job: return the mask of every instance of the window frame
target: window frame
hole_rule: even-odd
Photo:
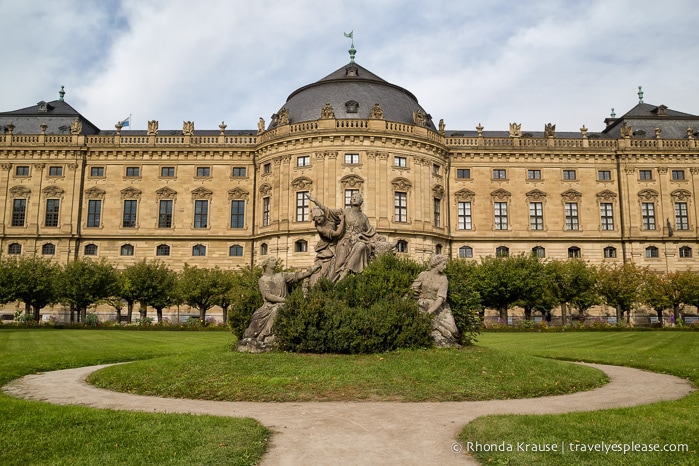
[[[128,243],[121,245],[120,250],[120,256],[128,256],[130,257],[135,256],[135,248],[132,244]]]
[[[686,179],[685,170],[683,169],[675,169],[671,170],[671,179],[674,181],[685,181]]]
[[[18,165],[16,166],[15,167],[15,172],[14,176],[19,177],[29,177],[30,175],[30,169],[29,165]],[[21,170],[24,173],[20,173],[20,168]]]
[[[651,169],[639,169],[639,180],[642,181],[651,181],[653,180],[652,171]]]
[[[655,202],[641,202],[642,225],[642,229],[647,231],[656,230],[656,225],[657,225],[655,213]]]
[[[529,201],[529,210],[530,230],[535,231],[540,231],[544,230],[543,203],[539,201]]]
[[[678,252],[679,258],[692,258],[693,256],[692,248],[690,246],[684,245],[680,247]]]
[[[175,178],[175,167],[173,166],[163,166],[161,167],[160,176],[162,178]]]
[[[466,245],[459,247],[459,258],[467,259],[468,258],[473,258],[473,248],[470,246]]]
[[[688,202],[674,202],[675,220],[675,230],[689,230],[689,219]]]
[[[296,167],[303,168],[312,166],[311,165],[311,160],[310,155],[303,155],[301,156],[297,156],[296,163]]]
[[[606,259],[610,259],[617,258],[617,248],[612,246],[608,246],[603,249],[603,257]]]
[[[660,257],[659,252],[660,252],[658,247],[652,245],[645,247],[645,258],[648,259],[656,259]]]
[[[407,203],[407,192],[399,191],[394,191],[394,222],[399,223],[407,223],[408,204]]]
[[[611,170],[598,170],[598,181],[611,181]]]
[[[309,193],[308,191],[296,191],[296,199],[295,216],[296,222],[307,222],[310,220],[309,215],[310,208],[310,203],[307,197]]]
[[[434,227],[439,228],[441,228],[441,205],[442,199],[440,198],[435,197],[434,199],[433,197],[433,221]]]
[[[471,179],[471,169],[469,168],[459,168],[461,169],[456,169],[456,178],[459,179]]]
[[[509,229],[508,206],[508,202],[493,202],[494,225],[494,229],[498,231],[506,231]]]
[[[58,227],[60,218],[60,199],[52,198],[46,200],[45,210],[44,227]]]
[[[209,210],[209,200],[205,199],[196,199],[194,202],[194,207],[193,228],[200,229],[204,229],[209,228],[208,216]]]
[[[232,170],[232,177],[240,178],[248,176],[247,175],[247,167],[233,167]]]
[[[579,207],[578,202],[565,202],[564,206],[565,216],[565,227],[566,231],[579,231],[580,229]]]
[[[614,222],[613,203],[600,203],[600,222],[601,230],[606,231],[612,231],[615,229]]]
[[[102,199],[89,199],[88,202],[87,219],[86,228],[99,228],[101,225],[101,221]]]
[[[140,171],[140,167],[138,166],[128,166],[126,167],[125,168],[125,177],[132,178],[137,178],[141,176]]]
[[[51,177],[59,177],[63,176],[63,166],[49,166],[48,176]]]
[[[542,178],[542,174],[540,169],[528,169],[527,172],[527,179],[530,180],[541,180]]]
[[[171,246],[163,243],[156,246],[156,257],[166,257],[171,255]]]
[[[262,210],[262,226],[270,226],[271,222],[271,198],[268,196],[262,198],[263,207]]]
[[[194,175],[198,178],[209,178],[212,176],[211,173],[211,166],[197,166],[196,169],[196,175]]]
[[[229,246],[229,257],[243,257],[243,251],[244,253],[243,246],[242,246],[238,244],[234,244],[234,245]]]
[[[90,169],[90,177],[94,177],[101,178],[105,176],[105,167],[103,166],[91,166]]]
[[[407,168],[407,157],[403,156],[394,156],[394,162],[393,166],[396,168]]]
[[[493,169],[492,172],[492,179],[495,180],[503,180],[507,179],[507,170],[505,169]]]
[[[473,230],[472,206],[470,201],[459,201],[457,204],[457,230]]]
[[[14,198],[13,201],[11,227],[24,227],[26,223],[27,198]]]
[[[196,244],[192,247],[192,256],[195,257],[206,257],[207,253],[207,247],[204,245],[200,243]]]
[[[132,199],[125,199],[123,203],[122,228],[137,228],[138,200]]]
[[[160,199],[158,207],[158,228],[173,228],[173,221],[174,201],[171,199]]]
[[[574,169],[564,169],[563,168],[562,173],[563,180],[568,181],[578,180],[577,179],[577,171]]]
[[[360,162],[360,154],[358,153],[345,153],[344,156],[344,164],[347,165],[358,165]]]
[[[237,229],[245,229],[245,200],[239,199],[232,199],[231,202],[231,207],[230,228]]]
[[[98,254],[99,249],[97,245],[93,243],[89,243],[84,246],[83,253],[84,256],[97,256]]]

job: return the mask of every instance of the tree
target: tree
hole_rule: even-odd
[[[699,273],[692,270],[686,270],[688,271],[676,272],[672,275],[672,279],[679,293],[679,299],[681,303],[694,306],[699,308]],[[676,322],[681,318],[680,312],[682,308],[680,305],[673,305],[673,315]]]
[[[235,271],[229,270],[214,269],[213,273],[218,276],[215,278],[218,283],[218,292],[214,299],[214,305],[218,305],[222,310],[223,323],[228,323],[228,310],[236,298],[234,296],[237,283],[237,275]]]
[[[601,301],[595,286],[597,281],[597,273],[595,268],[580,259],[572,259],[565,261],[553,261],[546,264],[546,268],[551,278],[550,283],[552,293],[556,298],[561,307],[563,325],[567,324],[567,310],[569,306],[577,310],[579,317],[583,317],[585,311]]]
[[[33,256],[31,257],[22,257],[18,259],[8,259],[3,261],[5,270],[2,277],[6,280],[3,300],[8,298],[8,301],[19,300],[25,303],[25,313],[29,314],[33,311],[33,320],[38,321],[40,317],[40,309],[57,301],[58,295],[57,281],[60,271],[59,266],[53,263],[48,259]]]
[[[140,305],[140,319],[144,320],[147,316],[147,309],[149,305],[157,304],[160,309],[157,317],[162,318],[162,309],[170,305],[174,299],[176,275],[161,261],[157,260],[149,262],[145,259],[129,266],[121,273],[121,295],[127,301],[129,308],[128,314],[130,323],[134,301],[138,301]]]
[[[636,304],[642,301],[642,287],[648,274],[647,269],[639,267],[632,263],[628,263],[621,265],[604,266],[598,269],[597,276],[597,290],[606,303],[616,309],[616,316],[619,323],[626,314],[627,325],[630,321],[630,311]]]
[[[222,283],[222,277],[218,268],[210,269],[196,267],[185,264],[183,269],[178,276],[178,293],[183,302],[198,310],[200,314],[199,319],[204,322],[208,310],[215,305],[217,300],[225,287]]]
[[[98,262],[94,262],[89,259],[80,259],[68,263],[60,272],[60,289],[59,293],[61,300],[68,303],[71,308],[71,322],[74,322],[74,312],[78,311],[78,321],[84,322],[88,306],[107,298],[116,292],[118,281],[116,269],[104,259]]]

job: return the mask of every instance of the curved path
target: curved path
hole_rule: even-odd
[[[611,382],[597,389],[572,394],[528,399],[463,402],[398,403],[394,402],[320,402],[286,403],[222,402],[182,399],[169,399],[120,393],[96,388],[84,382],[89,374],[105,366],[93,366],[26,376],[3,387],[5,393],[18,397],[60,404],[70,404],[109,409],[155,412],[206,414],[220,416],[253,417],[273,432],[268,450],[263,459],[263,465],[296,465],[303,464],[326,465],[344,464],[401,465],[448,464],[462,465],[478,463],[455,444],[456,437],[463,426],[477,417],[492,414],[549,414],[630,406],[680,398],[695,390],[690,383],[677,377],[616,366],[588,364],[605,372]],[[499,443],[504,439],[491,439]]]

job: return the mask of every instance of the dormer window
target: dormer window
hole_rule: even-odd
[[[356,101],[352,100],[345,102],[346,112],[349,113],[357,113],[358,111],[359,103]]]
[[[658,116],[668,116],[667,109],[668,111],[668,107],[664,105],[661,105],[656,108],[656,112]]]
[[[38,112],[44,113],[48,112],[49,108],[49,106],[46,101],[41,101],[37,103],[38,107]]]
[[[350,78],[351,77],[357,77],[358,75],[358,68],[355,66],[350,66],[346,68],[346,77]]]

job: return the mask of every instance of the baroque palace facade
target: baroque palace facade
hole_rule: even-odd
[[[696,200],[699,183],[699,117],[641,102],[620,118],[607,118],[601,132],[557,133],[554,125],[546,125],[543,132],[526,132],[516,122],[503,131],[446,130],[443,121],[436,124],[411,92],[381,79],[352,60],[323,79],[294,91],[268,124],[261,119],[256,130],[228,130],[223,122],[217,130],[194,130],[194,122],[185,122],[182,129],[164,131],[152,120],[146,130],[101,130],[65,102],[63,89],[58,100],[0,114],[0,256],[39,255],[64,263],[81,257],[106,258],[121,267],[145,259],[160,259],[178,270],[185,262],[196,266],[232,268],[258,264],[268,255],[278,256],[288,266],[299,268],[312,265],[317,235],[305,194],[309,193],[331,208],[345,206],[353,192],[360,192],[371,224],[403,253],[418,260],[427,260],[434,252],[468,259],[499,254],[533,253],[552,260],[579,257],[594,264],[630,261],[660,271],[693,268],[699,263],[699,207]]]

